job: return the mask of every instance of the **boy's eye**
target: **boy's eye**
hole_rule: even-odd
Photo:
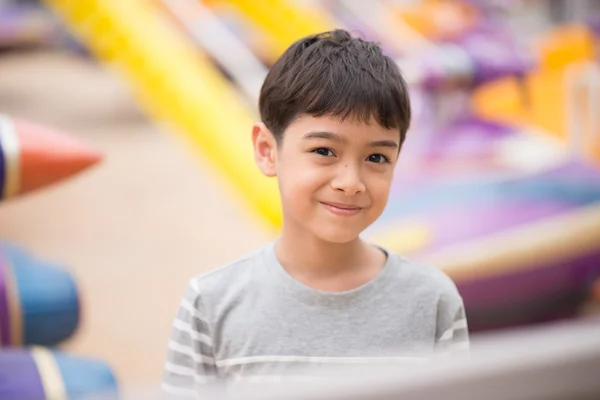
[[[368,157],[368,161],[376,163],[388,163],[389,161],[389,159],[383,155],[381,154],[373,154]]]
[[[314,149],[313,152],[318,154],[322,156],[329,156],[334,155],[332,151],[330,149],[324,148],[316,148],[318,149]]]

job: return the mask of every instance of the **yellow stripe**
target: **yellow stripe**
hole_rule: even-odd
[[[0,144],[4,152],[5,168],[5,179],[1,197],[5,199],[16,196],[18,194],[20,187],[20,155],[19,142],[13,122],[6,116],[0,115]]]
[[[12,263],[4,255],[3,260],[5,267],[5,281],[9,315],[9,319],[11,334],[11,344],[14,346],[20,346],[23,342],[23,326],[20,297],[18,289],[12,268]]]
[[[590,206],[582,207],[565,215],[558,216],[517,228],[500,232],[480,238],[454,245],[421,258],[422,262],[436,266],[444,271],[457,281],[464,279],[476,279],[543,268],[552,263],[565,262],[570,259],[597,251],[600,240],[600,201]]]
[[[31,354],[36,364],[44,391],[46,400],[67,400],[67,395],[60,370],[56,362],[52,353],[47,349],[40,347],[33,347],[31,350]]]
[[[229,0],[225,2],[234,6],[250,21],[266,34],[273,42],[272,57],[273,61],[278,57],[295,41],[305,36],[330,30],[340,25],[317,4],[312,4],[307,7],[290,0],[261,0],[257,1],[239,0]]]
[[[218,173],[237,189],[237,193],[231,190],[231,195],[238,204],[261,216],[276,229],[280,229],[282,216],[277,180],[264,177],[256,165],[250,134],[255,117],[234,88],[208,60],[182,33],[172,29],[165,23],[163,15],[145,0],[46,0],[45,4],[57,12],[94,54],[105,63],[120,72],[129,84],[143,108],[160,124],[164,123],[174,132],[180,133],[183,139],[211,164],[213,172]]]

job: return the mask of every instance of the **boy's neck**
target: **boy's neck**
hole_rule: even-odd
[[[341,290],[347,290],[360,285],[373,278],[381,271],[386,259],[385,254],[357,237],[354,241],[343,243],[335,243],[324,241],[310,234],[292,234],[284,229],[281,236],[276,244],[275,250],[278,260],[291,275],[309,285],[316,287],[319,281],[338,280],[333,286]],[[339,279],[347,280],[347,284],[338,281]],[[327,287],[320,287],[320,289],[327,289]]]

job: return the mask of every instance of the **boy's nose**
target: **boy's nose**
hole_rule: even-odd
[[[361,178],[359,168],[349,165],[342,166],[334,178],[331,182],[332,188],[339,191],[343,191],[346,195],[350,196],[360,192],[364,192],[366,188]]]

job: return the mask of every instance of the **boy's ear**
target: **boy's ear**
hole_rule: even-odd
[[[263,174],[269,177],[276,177],[277,150],[277,143],[271,131],[267,128],[265,124],[261,122],[258,122],[253,125],[252,132],[252,139],[254,147],[254,154],[256,163]]]

